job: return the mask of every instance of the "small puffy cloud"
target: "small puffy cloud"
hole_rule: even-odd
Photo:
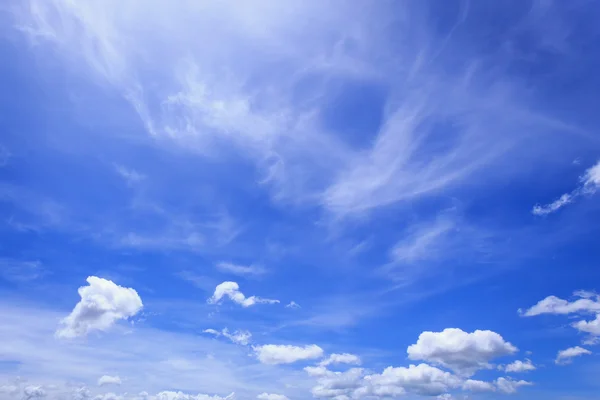
[[[462,389],[466,391],[477,392],[491,392],[496,390],[495,386],[492,383],[478,380],[467,379],[462,385]]]
[[[320,362],[319,365],[323,366],[327,366],[333,364],[347,364],[360,365],[361,361],[359,357],[353,354],[346,353],[338,354],[332,354],[326,359]]]
[[[239,286],[236,282],[226,281],[216,286],[213,296],[207,300],[211,304],[218,304],[225,297],[229,297],[234,302],[244,307],[249,307],[258,304],[272,304],[279,303],[279,300],[266,299],[255,296],[247,297],[239,290]]]
[[[266,364],[288,364],[303,360],[308,360],[322,357],[323,353],[323,349],[314,344],[305,346],[279,345],[270,344],[268,345],[257,346],[253,347],[255,354],[260,362]]]
[[[521,380],[514,380],[507,378],[500,377],[496,381],[496,385],[499,391],[503,393],[510,394],[516,393],[518,388],[524,386],[529,386],[533,385],[532,383],[527,381]]]
[[[240,331],[236,331],[231,334],[228,329],[224,328],[220,332],[214,329],[206,329],[202,332],[206,333],[211,334],[217,337],[222,336],[227,338],[234,343],[244,345],[248,345],[251,339],[252,335],[249,331],[244,330]]]
[[[572,326],[582,332],[588,333],[594,336],[600,336],[600,314],[597,314],[595,319],[588,321],[584,320],[573,323]],[[593,338],[592,339],[588,339],[588,341],[593,342],[597,341],[597,339]]]
[[[454,398],[451,394],[445,393],[447,394],[443,394],[436,397],[437,400],[453,400]]]
[[[363,378],[363,369],[359,368],[352,368],[343,372],[335,372],[327,370],[325,367],[319,366],[317,367],[306,367],[305,370],[309,375],[317,378],[317,384],[311,390],[312,395],[316,398],[327,398],[340,399],[359,398],[369,393],[369,389],[365,385]]]
[[[134,289],[120,286],[109,280],[91,276],[87,278],[88,286],[80,287],[78,291],[81,299],[70,314],[61,321],[61,326],[56,333],[57,337],[64,338],[72,338],[85,336],[92,331],[104,331],[108,329],[119,320],[126,319],[135,315],[143,308],[142,300]]]
[[[216,264],[217,269],[223,272],[230,273],[235,275],[242,276],[261,275],[265,273],[266,269],[260,266],[252,265],[241,265],[228,262],[221,262]]]
[[[125,400],[124,396],[118,395],[114,393],[110,392],[108,393],[100,394],[95,396],[93,399],[94,400]]]
[[[257,396],[257,399],[262,400],[289,400],[289,399],[286,395],[276,394],[262,393]]]
[[[544,205],[535,205],[532,210],[533,215],[545,215],[553,213],[557,211],[568,204],[572,203],[577,198],[584,195],[590,195],[596,193],[600,187],[600,161],[585,171],[583,175],[579,179],[581,184],[571,192],[562,194],[559,198],[552,202]]]
[[[97,383],[99,386],[110,385],[121,385],[121,380],[119,376],[112,376],[104,375],[98,379]]]
[[[510,343],[505,341],[500,334],[488,330],[484,331],[478,330],[468,333],[456,328],[448,328],[441,332],[425,332],[421,333],[416,344],[409,346],[407,350],[408,357],[413,360],[422,360],[446,367],[465,375],[471,375],[477,370],[491,367],[489,361],[495,358],[513,354],[518,349]]]
[[[292,301],[284,307],[292,309],[298,309],[302,307],[297,303],[294,301]]]
[[[24,400],[28,400],[41,398],[46,397],[47,393],[46,392],[42,387],[38,386],[32,386],[34,385],[30,386],[26,386],[23,391],[23,396]]]
[[[380,374],[368,375],[365,378],[371,388],[371,394],[384,397],[398,395],[406,391],[417,394],[431,396],[436,396],[446,393],[449,389],[454,388],[459,386],[461,382],[459,378],[450,373],[431,366],[427,364],[420,364],[407,367],[388,367]]]
[[[528,358],[524,362],[520,360],[517,360],[505,366],[504,371],[508,373],[516,373],[532,371],[536,369],[536,368]]]
[[[525,311],[519,310],[519,312],[522,316],[529,317],[544,314],[563,314],[563,315],[575,313],[593,313],[600,312],[600,301],[598,301],[598,296],[592,294],[588,292],[578,291],[573,294],[580,299],[571,302],[554,296],[549,296],[539,302]],[[595,301],[592,297],[596,297]]]
[[[574,346],[576,347],[569,348],[558,352],[557,357],[555,361],[556,364],[563,365],[571,363],[573,358],[578,357],[584,355],[588,355],[593,354],[588,350],[578,346]]]

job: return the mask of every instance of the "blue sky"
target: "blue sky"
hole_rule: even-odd
[[[7,2],[0,7],[0,252],[0,399],[188,400],[419,399],[599,399],[600,287],[600,226],[600,151],[599,4],[588,0],[416,1],[116,1],[25,0]]]

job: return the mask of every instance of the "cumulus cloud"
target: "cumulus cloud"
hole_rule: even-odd
[[[24,400],[29,400],[41,398],[46,397],[47,393],[41,386],[37,386],[29,385],[31,386],[26,386],[23,391],[23,396]]]
[[[488,330],[484,331],[478,330],[468,333],[456,328],[448,328],[441,332],[422,332],[416,343],[407,348],[408,357],[413,360],[422,360],[446,367],[465,375],[472,375],[476,370],[491,368],[490,360],[515,353],[518,349],[510,343],[505,341],[499,334]]]
[[[64,338],[72,338],[84,336],[93,331],[105,331],[115,324],[118,320],[126,319],[135,315],[143,308],[142,300],[134,289],[122,287],[109,280],[91,276],[87,278],[88,286],[80,287],[78,291],[81,299],[70,314],[61,321],[61,326],[56,332],[57,337]]]
[[[121,380],[119,376],[112,376],[104,375],[98,379],[97,384],[100,386],[109,385],[113,384],[114,385],[121,385]]]
[[[332,353],[328,358],[324,360],[319,363],[320,366],[327,366],[333,364],[349,364],[360,365],[361,361],[359,357],[353,354],[348,353],[344,353],[340,354]]]
[[[359,368],[352,368],[346,371],[340,372],[329,371],[325,367],[320,366],[316,367],[306,367],[305,370],[310,376],[317,378],[317,384],[310,390],[314,397],[319,398],[325,398],[344,399],[352,397],[360,397],[365,394],[367,389],[364,384],[363,373],[363,369]]]
[[[289,398],[287,396],[279,394],[262,393],[257,396],[257,399],[262,400],[289,400]]]
[[[559,351],[555,360],[555,364],[564,365],[571,363],[573,358],[578,357],[584,355],[588,355],[592,354],[590,350],[577,346],[563,350]]]
[[[405,391],[422,395],[433,396],[443,394],[452,388],[460,386],[461,380],[450,373],[431,366],[427,364],[420,364],[407,367],[388,367],[380,374],[369,375],[365,377],[371,387],[372,394],[380,396],[391,396],[400,394]]]
[[[314,359],[322,357],[323,353],[323,349],[315,344],[303,346],[281,345],[268,344],[268,345],[257,346],[253,347],[255,354],[260,362],[266,364],[290,364],[298,361]]]
[[[179,391],[178,392],[172,391],[164,391],[155,395],[153,400],[235,400],[235,393],[232,393],[227,396],[223,397],[216,395],[212,396],[204,394],[198,394],[194,395],[186,393]]]
[[[519,387],[528,386],[534,385],[532,383],[527,381],[521,380],[513,380],[510,378],[499,377],[496,381],[496,385],[499,391],[503,393],[510,394],[516,393]]]
[[[580,331],[591,334],[593,336],[600,336],[600,312],[594,320],[586,321],[587,320],[577,321],[571,325]]]
[[[462,385],[462,389],[466,391],[477,392],[489,392],[497,390],[492,383],[478,380],[467,379]]]
[[[577,188],[570,192],[562,194],[558,199],[550,203],[543,205],[535,205],[532,210],[533,215],[545,215],[553,213],[565,206],[571,203],[579,197],[583,195],[590,195],[596,193],[600,187],[600,161],[585,171],[583,175],[579,178],[580,184]]]
[[[255,265],[244,265],[236,264],[228,262],[220,262],[215,265],[220,271],[237,275],[241,276],[258,275],[263,275],[267,270],[263,267]]]
[[[600,302],[598,296],[587,292],[579,291],[573,294],[580,299],[571,302],[552,295],[547,297],[525,311],[519,309],[519,313],[523,316],[528,317],[544,314],[560,314],[583,313],[595,313],[600,312]]]
[[[213,296],[207,300],[211,304],[216,304],[220,303],[223,297],[227,297],[234,302],[244,307],[249,307],[258,304],[274,304],[279,303],[279,300],[267,299],[254,296],[247,297],[239,290],[239,286],[236,282],[226,281],[216,286]]]
[[[528,358],[524,362],[520,360],[517,360],[505,366],[504,371],[508,373],[516,373],[532,371],[536,369],[536,368]]]
[[[211,334],[218,337],[221,336],[226,337],[234,343],[244,345],[248,345],[251,339],[252,335],[249,331],[245,330],[240,330],[242,331],[237,330],[230,334],[229,329],[225,328],[220,332],[214,329],[206,329],[202,332],[206,333]]]

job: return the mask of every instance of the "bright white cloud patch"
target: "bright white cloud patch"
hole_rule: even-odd
[[[194,395],[182,392],[164,391],[159,393],[154,396],[153,400],[235,400],[235,393],[231,393],[231,394],[225,397],[217,396],[218,395],[212,396],[204,394],[198,394]]]
[[[298,309],[302,307],[297,303],[294,301],[292,301],[285,306],[287,308],[294,309]]]
[[[496,387],[492,383],[478,380],[467,379],[462,385],[462,389],[466,391],[477,392],[488,392],[495,391]]]
[[[590,350],[577,346],[559,351],[555,360],[555,364],[563,365],[571,363],[573,358],[578,357],[584,355],[588,355],[592,354]]]
[[[574,294],[576,297],[580,297],[579,299],[571,302],[554,296],[549,296],[539,302],[535,305],[525,311],[519,310],[520,314],[526,317],[536,316],[543,314],[560,314],[583,313],[591,313],[600,312],[600,302],[597,295],[593,295],[587,292],[583,292],[579,291]],[[590,298],[588,295],[592,295],[595,299]]]
[[[216,286],[213,296],[207,301],[211,304],[219,304],[224,297],[228,297],[234,302],[244,307],[249,307],[258,304],[274,304],[279,303],[279,300],[267,299],[255,296],[247,297],[239,290],[239,286],[236,282],[226,281]]]
[[[105,375],[99,378],[97,383],[99,386],[110,385],[121,385],[121,380],[119,376],[111,376]]]
[[[370,392],[374,395],[385,397],[401,394],[406,391],[422,395],[432,396],[443,394],[453,388],[457,388],[462,380],[448,372],[439,369],[426,364],[420,364],[407,367],[388,367],[380,374],[369,375],[365,377],[371,387]]]
[[[319,365],[323,366],[327,366],[333,364],[349,364],[360,365],[361,361],[359,357],[353,354],[346,353],[338,354],[332,354],[326,359],[320,362]]]
[[[505,366],[504,370],[508,373],[517,373],[531,371],[535,370],[536,368],[528,358],[524,362],[520,360],[517,360]]]
[[[510,343],[505,341],[500,335],[494,332],[477,330],[471,334],[456,328],[448,328],[441,332],[423,332],[419,337],[417,343],[408,347],[407,351],[409,359],[416,360],[422,360],[450,368],[462,374],[469,375],[480,369],[491,368],[490,360],[515,353],[518,349]]]
[[[259,275],[263,274],[267,271],[263,267],[254,265],[241,265],[228,262],[221,262],[216,264],[216,268],[223,272],[229,273],[240,276]]]
[[[257,396],[257,399],[262,400],[289,400],[289,398],[287,396],[279,394],[262,393]]]
[[[93,331],[104,331],[108,329],[116,322],[134,316],[143,308],[142,300],[134,289],[122,287],[109,280],[91,276],[87,278],[88,286],[81,287],[77,290],[81,298],[69,316],[61,320],[61,327],[57,330],[56,335],[62,338],[71,338],[84,336]]]
[[[303,360],[309,360],[322,357],[324,350],[315,344],[303,346],[281,345],[268,344],[268,345],[257,346],[253,347],[255,354],[260,362],[266,364],[288,364]]]
[[[35,399],[42,398],[46,397],[47,393],[41,386],[37,386],[31,385],[30,386],[26,386],[23,391],[23,396],[24,400],[30,400]]]
[[[223,331],[218,331],[214,329],[206,329],[202,332],[206,333],[211,334],[218,337],[221,336],[226,337],[234,343],[244,345],[249,345],[252,335],[249,331],[244,330],[240,331],[237,330],[230,334],[229,329],[225,328],[221,330]]]
[[[496,381],[496,385],[499,391],[503,393],[510,394],[516,393],[519,387],[528,386],[534,385],[532,383],[527,381],[521,380],[513,380],[509,378],[500,377]]]
[[[568,204],[572,203],[574,200],[583,195],[588,195],[596,193],[600,187],[600,160],[598,163],[586,170],[580,178],[580,185],[571,192],[562,194],[557,200],[545,205],[535,205],[532,210],[532,213],[536,215],[545,215],[553,213],[557,211]]]

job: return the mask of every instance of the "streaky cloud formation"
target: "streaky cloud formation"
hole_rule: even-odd
[[[266,344],[253,347],[255,353],[258,360],[262,363],[275,365],[278,364],[290,364],[298,361],[309,360],[319,358],[323,355],[323,349],[315,344],[303,346]]]
[[[592,354],[591,351],[578,346],[576,346],[563,350],[559,351],[556,358],[555,363],[561,365],[570,364],[573,358],[582,356],[583,355],[588,355]]]

